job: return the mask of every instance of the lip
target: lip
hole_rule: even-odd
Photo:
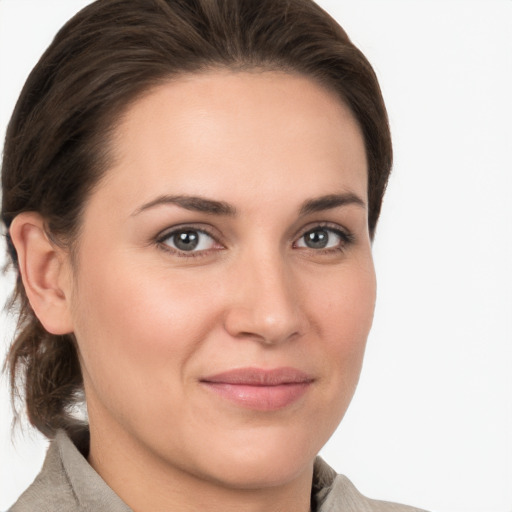
[[[285,408],[300,399],[307,391],[314,380],[311,376],[300,370],[289,367],[284,367],[273,369],[244,368],[227,371],[200,379],[201,384],[213,392],[241,407],[261,411],[273,411]]]

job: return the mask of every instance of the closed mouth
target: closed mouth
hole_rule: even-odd
[[[311,376],[300,370],[289,367],[283,367],[275,369],[245,368],[231,370],[200,379],[201,383],[218,395],[242,407],[262,411],[271,411],[281,409],[295,402],[302,397],[314,380]]]

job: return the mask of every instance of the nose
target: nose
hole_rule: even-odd
[[[225,328],[231,336],[238,338],[252,338],[265,345],[276,345],[300,336],[304,333],[306,325],[305,315],[300,304],[300,295],[297,283],[294,278],[292,269],[287,266],[283,258],[278,256],[268,257],[258,257],[254,255],[249,261],[239,262],[236,269],[231,275],[230,293],[231,297],[230,304],[225,317]]]

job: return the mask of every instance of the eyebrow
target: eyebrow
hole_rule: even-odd
[[[300,216],[303,216],[347,205],[355,205],[366,209],[366,204],[360,197],[353,193],[347,191],[347,193],[327,195],[305,201],[300,208]]]
[[[174,196],[170,195],[162,195],[138,208],[132,215],[135,216],[146,210],[163,205],[175,205],[188,210],[195,211],[212,215],[229,216],[234,216],[238,213],[235,207],[226,202],[209,199],[198,196],[178,195]],[[299,215],[303,216],[347,205],[355,205],[366,208],[366,204],[360,197],[353,193],[349,192],[348,193],[334,194],[327,195],[305,201],[301,206],[299,210]]]
[[[143,205],[132,214],[136,215],[144,211],[157,206],[173,204],[185,209],[213,215],[236,216],[236,209],[231,205],[223,201],[212,200],[198,196],[179,195],[173,196],[167,195],[163,195]]]

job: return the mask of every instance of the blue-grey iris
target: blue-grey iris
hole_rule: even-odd
[[[173,235],[173,242],[176,248],[183,251],[190,251],[194,249],[198,246],[199,242],[199,235],[197,231],[189,230],[185,231],[181,231]]]
[[[325,248],[329,241],[329,233],[324,230],[317,229],[307,232],[304,236],[304,241],[306,246],[310,248],[317,249]]]

